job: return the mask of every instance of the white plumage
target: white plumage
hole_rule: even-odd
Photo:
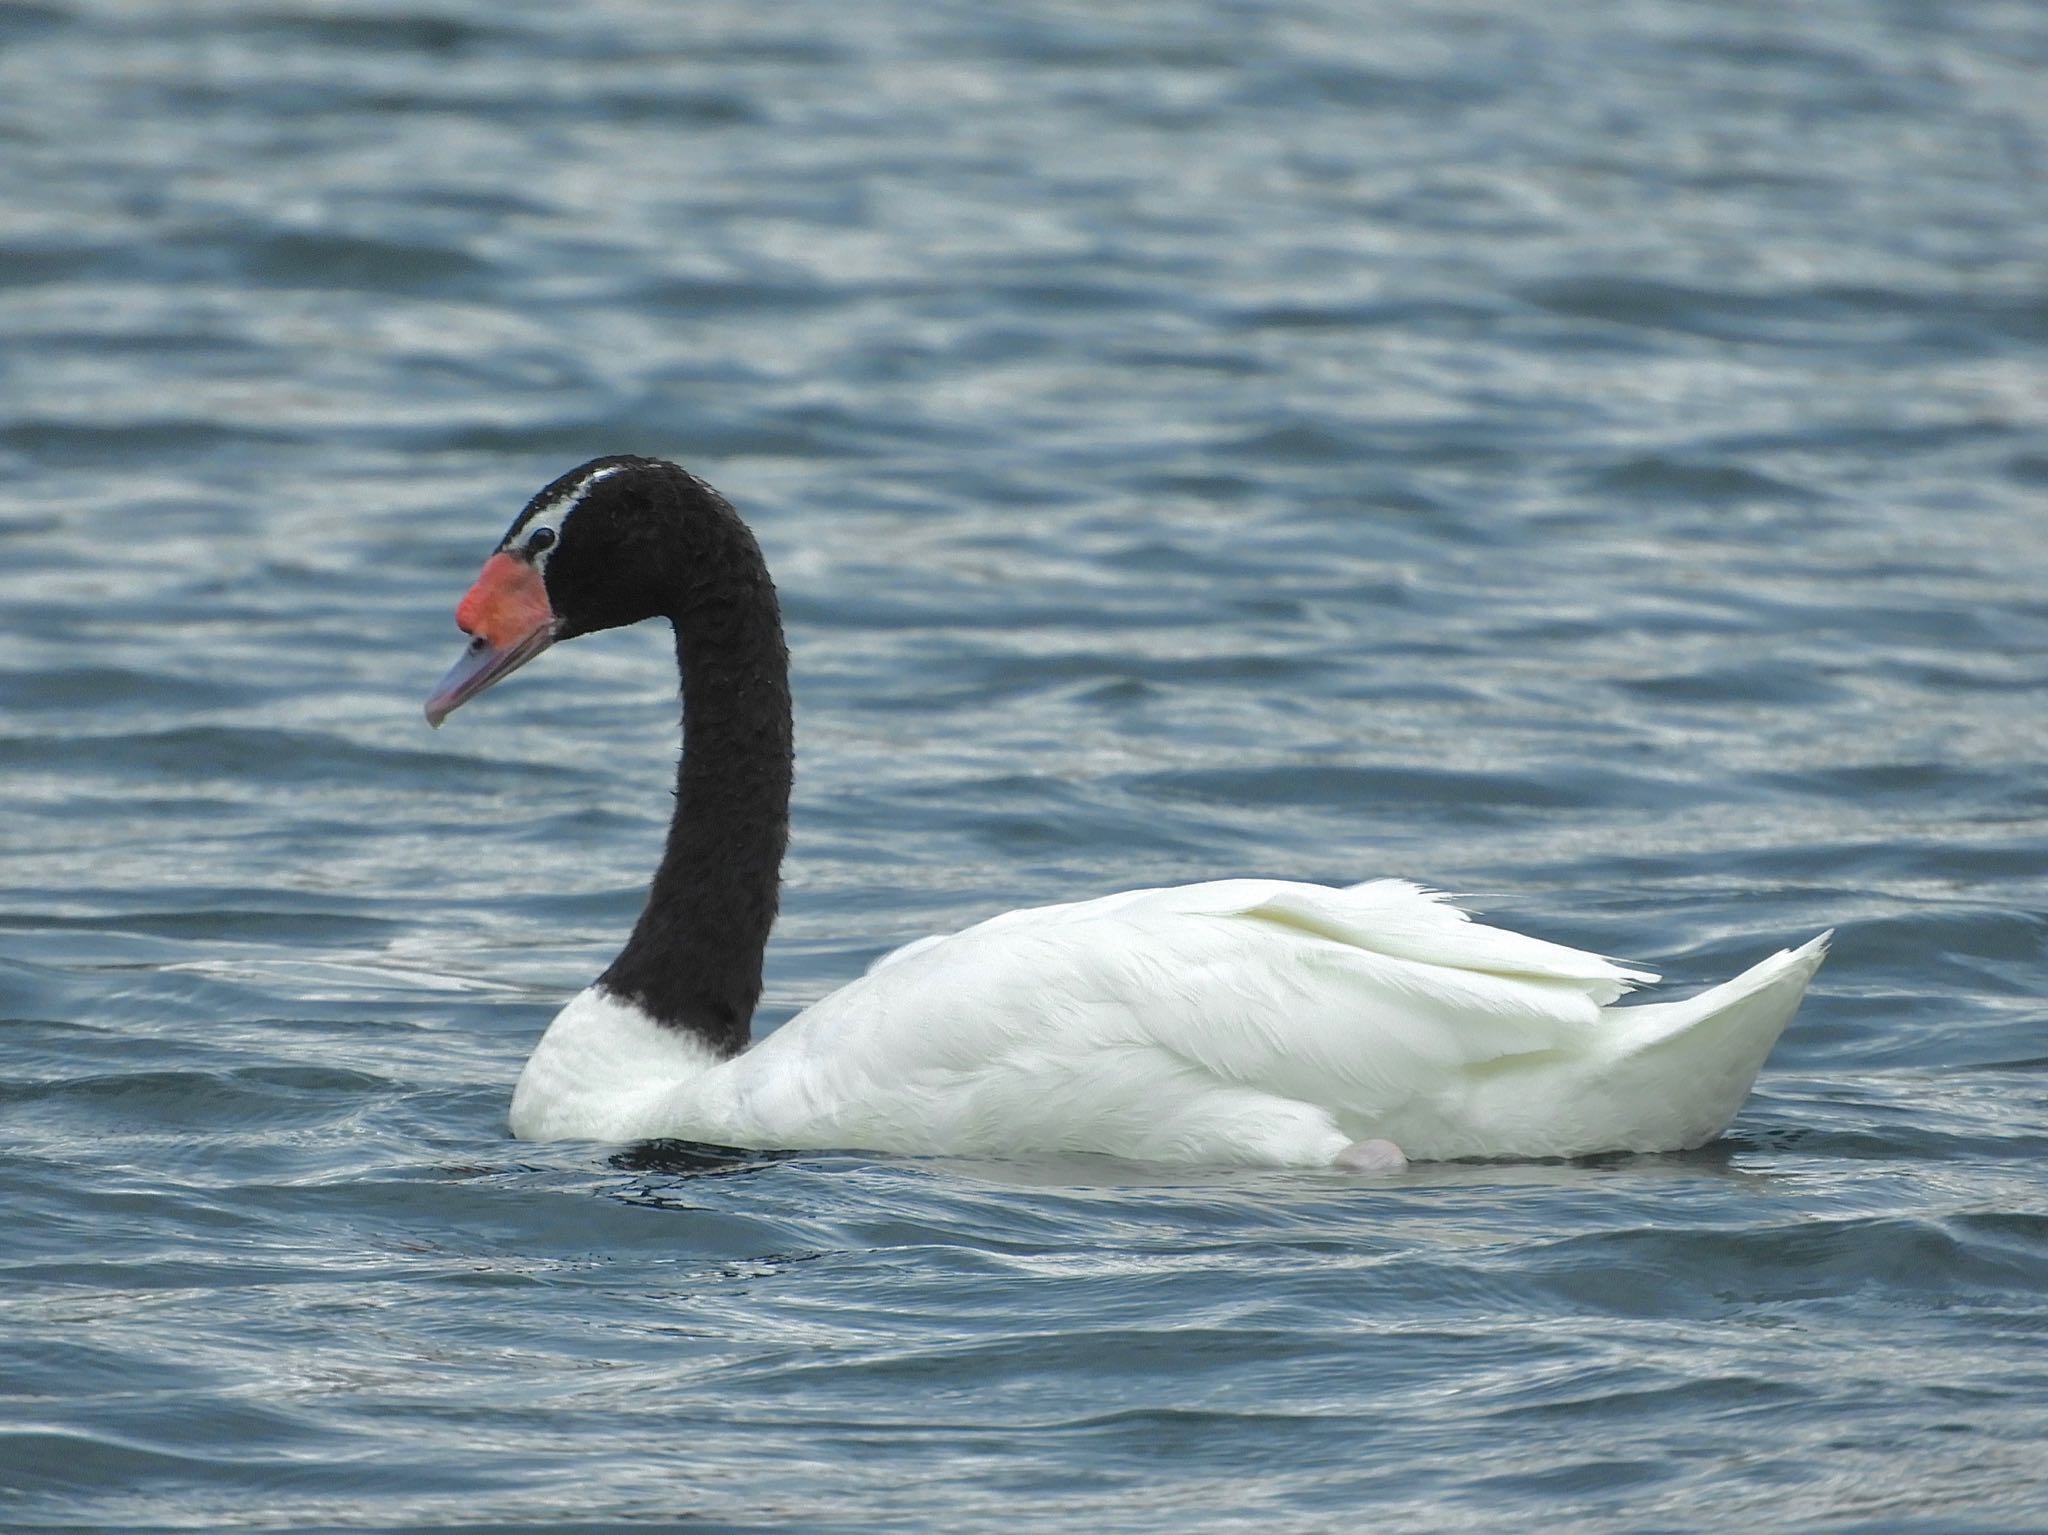
[[[743,1053],[729,1059],[593,986],[557,1015],[515,1090],[511,1126],[521,1138],[678,1138],[756,1148],[862,1148],[903,1154],[1004,1155],[1092,1152],[1148,1162],[1307,1167],[1345,1165],[1348,1148],[1389,1140],[1410,1158],[1537,1157],[1697,1147],[1727,1128],[1826,952],[1827,934],[1684,1002],[1616,1007],[1623,993],[1655,975],[1473,921],[1443,898],[1396,879],[1338,888],[1265,880],[1228,880],[1010,912],[955,934],[902,947]]]

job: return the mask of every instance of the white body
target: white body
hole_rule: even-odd
[[[901,1154],[1014,1155],[1089,1152],[1162,1163],[1329,1167],[1355,1142],[1389,1139],[1411,1158],[1533,1157],[1694,1148],[1729,1124],[1826,952],[1826,934],[1685,1002],[1614,1008],[1624,990],[1655,977],[1585,953],[1475,923],[1440,898],[1399,880],[1343,888],[1235,879],[1007,913],[954,935],[907,945],[737,1057],[726,1059],[596,987],[579,994],[555,1019],[520,1077],[510,1117],[522,1139],[682,1139],[753,1148],[860,1148]]]

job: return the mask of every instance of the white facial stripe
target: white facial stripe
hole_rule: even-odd
[[[555,531],[555,543],[549,548],[533,554],[530,558],[535,569],[544,575],[547,563],[555,548],[559,548],[563,524],[596,483],[624,470],[627,465],[613,464],[595,469],[532,510],[516,527],[509,541],[511,547],[523,550],[538,530],[544,527]]]

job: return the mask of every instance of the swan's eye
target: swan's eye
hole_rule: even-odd
[[[545,552],[557,543],[557,534],[553,528],[543,527],[534,531],[528,539],[524,547],[528,556],[533,557]]]

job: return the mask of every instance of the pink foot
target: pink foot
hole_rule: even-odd
[[[1367,1139],[1351,1143],[1336,1155],[1332,1165],[1339,1170],[1363,1174],[1388,1174],[1404,1170],[1409,1165],[1406,1156],[1394,1142],[1383,1139]]]

